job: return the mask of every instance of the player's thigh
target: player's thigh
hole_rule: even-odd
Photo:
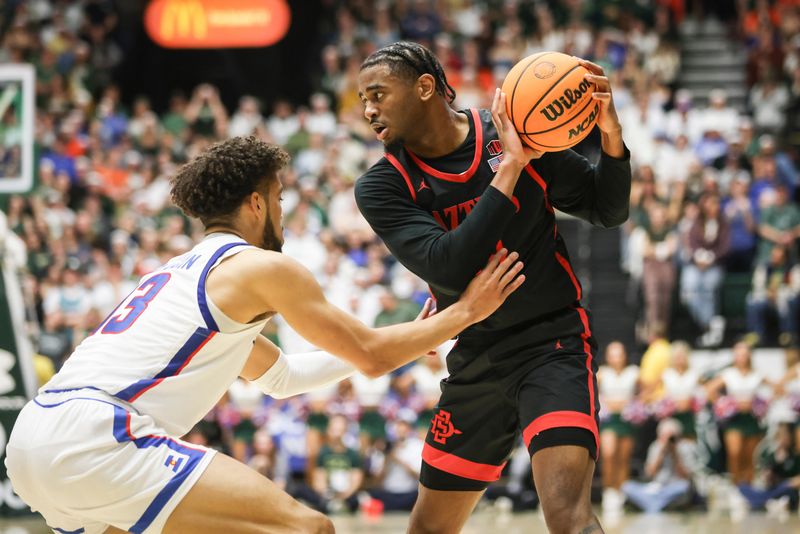
[[[591,503],[591,483],[596,463],[585,447],[569,445],[544,448],[538,451],[532,456],[532,466],[535,485],[548,523],[555,518],[563,520],[580,522],[592,518]]]
[[[408,534],[426,534],[431,533],[442,534],[459,533],[461,529],[485,491],[443,491],[430,489],[420,485],[419,497],[412,511],[408,530]]]
[[[596,377],[597,366],[594,360],[594,343],[575,335],[562,338],[552,345],[544,355],[539,357],[542,362],[527,371],[520,379],[517,394],[519,419],[525,444],[532,456],[539,450],[555,446],[574,445],[585,447],[595,459],[599,448],[597,384]]]
[[[163,532],[167,534],[180,534],[190,532],[194,534],[228,532],[245,533],[273,533],[277,534],[302,533],[326,533],[334,531],[332,524],[325,516],[299,503],[269,480],[238,461],[222,454],[217,453],[203,474],[174,510],[167,521]]]

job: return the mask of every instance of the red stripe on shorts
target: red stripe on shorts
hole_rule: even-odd
[[[463,478],[487,482],[493,482],[499,479],[502,471],[505,465],[505,462],[499,466],[474,462],[434,448],[426,442],[423,449],[422,458],[427,464],[440,470]]]
[[[523,430],[523,436],[526,446],[530,446],[532,439],[539,433],[548,429],[570,427],[583,428],[590,431],[595,436],[596,445],[599,451],[599,433],[594,417],[584,413],[573,411],[557,411],[545,414],[535,419]]]

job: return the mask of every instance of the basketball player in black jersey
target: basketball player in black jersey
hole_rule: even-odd
[[[549,531],[559,533],[602,532],[591,508],[590,488],[599,446],[595,350],[589,314],[580,304],[582,290],[570,264],[567,249],[557,230],[554,208],[604,227],[615,227],[627,220],[631,177],[628,152],[624,145],[607,78],[600,67],[582,60],[600,106],[598,124],[602,138],[602,155],[597,166],[571,150],[544,154],[524,147],[506,114],[505,96],[497,90],[491,110],[454,110],[451,106],[455,96],[437,59],[423,46],[402,41],[375,52],[360,66],[359,89],[367,117],[387,153],[356,182],[356,199],[363,214],[397,259],[428,283],[440,309],[451,305],[491,254],[501,247],[519,251],[527,281],[492,316],[462,332],[447,359],[449,377],[442,382],[442,395],[424,445],[420,495],[411,516],[410,532],[458,533],[488,484],[498,479],[505,463],[521,435],[531,455],[534,478]]]

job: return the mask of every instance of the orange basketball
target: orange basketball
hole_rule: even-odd
[[[504,80],[502,89],[506,96],[507,111],[523,142],[534,149],[549,152],[564,150],[573,146],[586,137],[596,123],[600,108],[599,102],[591,98],[595,85],[585,80],[584,75],[590,71],[580,65],[576,57],[556,52],[542,52],[527,57],[516,64]]]

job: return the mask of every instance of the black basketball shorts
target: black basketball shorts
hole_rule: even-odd
[[[420,480],[423,486],[436,490],[482,490],[498,479],[521,434],[531,455],[543,448],[561,445],[584,446],[595,460],[599,450],[596,345],[591,333],[588,314],[583,308],[576,306],[539,320],[533,325],[487,345],[479,340],[462,337],[447,357],[449,376],[441,384],[442,394],[425,440]]]

